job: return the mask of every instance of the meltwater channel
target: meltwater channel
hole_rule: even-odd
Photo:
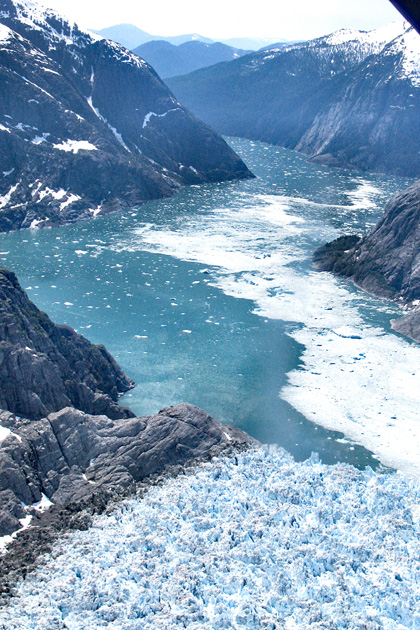
[[[420,347],[391,332],[390,320],[401,313],[396,306],[368,296],[348,282],[312,269],[311,256],[316,247],[344,233],[364,232],[376,223],[388,198],[411,183],[407,179],[314,166],[305,157],[285,149],[232,137],[229,141],[257,177],[253,180],[187,187],[170,199],[152,202],[126,212],[54,229],[23,231],[0,236],[1,263],[16,272],[29,297],[56,322],[68,324],[97,344],[103,342],[138,386],[121,400],[140,415],[158,412],[160,408],[183,401],[196,404],[221,421],[237,425],[264,443],[280,444],[300,462],[316,451],[324,463],[349,462],[359,467],[382,465],[396,467],[417,478],[420,473],[418,458],[420,439],[418,373],[420,369]]]

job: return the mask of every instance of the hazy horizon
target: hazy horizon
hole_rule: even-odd
[[[160,36],[175,36],[190,33],[196,33],[212,39],[249,38],[265,38],[279,40],[309,39],[330,33],[340,28],[353,28],[363,30],[370,30],[403,18],[388,0],[370,0],[369,5],[363,0],[355,0],[351,4],[346,1],[322,0],[315,5],[309,0],[304,0],[292,5],[284,0],[262,0],[255,11],[255,3],[232,0],[228,3],[223,0],[213,0],[211,12],[206,4],[202,9],[192,0],[181,0],[177,4],[165,1],[140,6],[130,0],[122,0],[117,4],[103,4],[97,0],[93,0],[88,4],[79,0],[43,0],[40,4],[53,9],[78,23],[81,27],[93,30],[98,30],[120,24],[131,24],[150,34]]]

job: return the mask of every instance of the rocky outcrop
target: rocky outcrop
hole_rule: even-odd
[[[157,473],[180,472],[182,465],[248,446],[254,441],[240,430],[220,424],[204,412],[191,405],[185,404],[161,410],[157,415],[114,421],[104,416],[91,416],[69,407],[38,421],[21,420],[6,412],[0,413],[0,422],[3,426],[3,439],[0,443],[0,537],[15,532],[10,550],[0,560],[0,600],[10,593],[17,578],[24,576],[36,565],[38,555],[48,550],[53,541],[61,532],[73,529],[86,529],[90,523],[92,514],[103,511],[110,502],[120,500],[140,482]],[[32,521],[29,529],[21,528],[28,520]]]
[[[227,180],[252,176],[247,168],[221,137],[183,108],[149,65],[120,45],[83,31],[51,10],[44,10],[27,0],[0,0],[0,232],[22,228],[58,225],[138,205],[148,200],[170,196],[183,185]]]
[[[369,32],[344,30],[314,40],[263,51],[166,81],[177,97],[202,119],[220,132],[276,144],[300,151],[316,162],[334,166],[352,166],[360,169],[415,177],[420,175],[420,159],[418,140],[420,133],[420,76],[418,62],[420,51],[420,37],[413,29],[403,24]]]
[[[120,493],[139,481],[170,466],[177,465],[201,456],[214,454],[237,442],[246,443],[251,440],[239,430],[221,425],[204,412],[191,405],[184,404],[161,410],[157,415],[114,421],[105,416],[93,416],[69,407],[36,421],[21,419],[7,412],[0,413],[0,422],[6,435],[0,443],[0,536],[10,534],[21,527],[20,520],[29,514],[36,517],[43,495],[48,498],[48,504],[65,505],[71,502],[85,501],[93,493],[105,490],[112,493]]]
[[[319,269],[331,271],[349,278],[362,288],[378,296],[396,300],[405,304],[409,310],[408,315],[394,322],[394,329],[420,342],[420,312],[418,308],[420,297],[420,181],[416,183],[390,200],[385,209],[384,215],[372,232],[362,238],[357,236],[348,236],[342,237],[318,249],[314,255],[314,262]]]
[[[94,345],[69,327],[55,324],[29,300],[25,292],[21,288],[14,273],[0,267],[0,407],[21,416],[31,419],[38,419],[69,405],[91,414],[104,414],[113,419],[133,416],[132,412],[118,405],[118,396],[134,386],[133,380],[129,379],[102,345]]]

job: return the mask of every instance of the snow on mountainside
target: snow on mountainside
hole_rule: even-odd
[[[414,87],[420,87],[420,37],[414,29],[410,28],[401,34],[388,44],[384,50],[384,55],[399,55],[401,58],[400,65],[398,69],[398,73],[400,77],[409,79]]]
[[[259,52],[217,67],[204,69],[183,77],[170,78],[167,83],[173,91],[190,109],[220,132],[278,144],[305,153],[313,159],[326,164],[341,166],[351,165],[362,169],[408,176],[420,176],[420,157],[417,139],[420,135],[420,36],[406,23],[397,23],[369,32],[345,29],[317,39]]]
[[[65,223],[127,207],[152,199],[170,195],[182,185],[251,176],[245,166],[221,138],[180,105],[149,65],[120,45],[83,31],[56,13],[24,0],[0,0],[0,231]],[[149,111],[157,114],[145,129],[142,124]]]

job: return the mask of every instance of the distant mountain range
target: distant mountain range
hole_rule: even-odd
[[[62,224],[132,206],[148,200],[172,195],[181,185],[251,176],[245,165],[219,136],[180,105],[151,67],[144,61],[120,45],[83,31],[53,11],[45,10],[28,0],[0,0],[0,210],[0,231]]]
[[[277,144],[306,153],[313,160],[325,164],[341,166],[351,165],[362,169],[408,176],[420,176],[420,156],[418,139],[420,135],[420,36],[406,24],[395,23],[388,27],[369,32],[342,30],[322,38],[254,53],[229,62],[202,69],[184,76],[168,79],[167,83],[176,96],[198,116],[219,132]]]
[[[231,47],[221,43],[215,43],[209,44],[198,40],[186,42],[177,46],[163,40],[158,40],[145,43],[133,50],[133,52],[150,63],[162,79],[189,73],[195,70],[225,61],[230,61],[251,52]]]
[[[195,33],[176,36],[163,36],[150,34],[131,24],[119,24],[98,30],[91,30],[96,34],[121,44],[127,48],[133,50],[141,45],[151,41],[163,40],[177,46],[190,41],[198,41],[204,43],[211,44],[217,42],[222,43],[233,48],[237,48],[245,50],[257,50],[277,42],[276,38],[249,38],[213,39],[207,38]],[[282,42],[287,40],[279,40]]]

